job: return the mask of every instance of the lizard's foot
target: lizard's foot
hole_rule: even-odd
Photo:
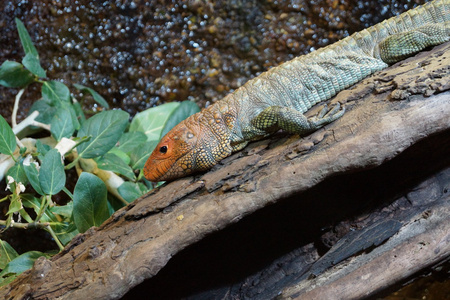
[[[332,109],[328,109],[327,105],[325,105],[317,115],[307,120],[311,123],[313,127],[319,128],[332,122],[341,117],[345,112],[345,107],[341,106],[339,102],[334,105]]]

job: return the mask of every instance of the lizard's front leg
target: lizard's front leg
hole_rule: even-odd
[[[310,118],[305,117],[302,113],[292,108],[279,106],[272,106],[265,109],[255,118],[251,122],[254,127],[262,132],[269,133],[282,129],[287,132],[302,135],[308,134],[332,122],[341,117],[346,110],[337,103],[330,111],[326,106],[319,112],[319,114]]]

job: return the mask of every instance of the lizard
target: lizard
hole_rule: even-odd
[[[428,47],[438,45],[450,40],[450,0],[434,0],[351,35],[335,43],[294,59],[272,68],[251,80],[225,97],[181,122],[177,125],[162,138],[146,162],[143,171],[145,178],[153,182],[171,180],[197,172],[207,170],[232,153],[243,149],[249,142],[263,138],[279,130],[303,136],[316,130],[340,118],[345,113],[345,107],[337,103],[330,109],[325,105],[316,116],[308,118],[303,115],[313,106],[330,99],[340,91],[345,89],[372,74],[423,50]]]

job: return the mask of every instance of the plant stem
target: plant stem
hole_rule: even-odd
[[[46,124],[36,121],[34,121],[31,125],[45,129],[45,130],[50,131],[50,125]]]
[[[60,241],[59,240],[52,228],[50,226],[46,226],[48,227],[46,228],[49,232],[55,241],[58,246],[61,252],[64,248],[64,247]]]
[[[11,227],[17,228],[24,229],[36,228],[45,229],[52,224],[47,222],[43,223],[38,223],[34,222],[32,223],[28,223],[13,222],[10,224],[10,228]],[[1,220],[0,221],[0,226],[5,226],[7,225],[7,221]]]
[[[21,89],[18,93],[15,98],[15,100],[11,117],[11,123],[13,128],[17,126],[17,120],[16,120],[18,108],[19,106],[19,102],[22,95],[25,89]]]
[[[73,155],[75,156],[73,161],[65,166],[64,169],[68,170],[77,165],[78,161],[81,158],[77,155]]]
[[[41,223],[35,222],[31,223],[27,223],[11,222],[10,227],[18,228],[23,229],[32,229],[36,228],[41,229],[45,229],[49,232],[61,251],[65,248],[64,247],[60,241],[51,227],[51,225],[54,225],[59,223],[51,222],[47,222]],[[0,220],[0,226],[6,226],[7,222],[3,220]]]
[[[20,123],[15,126],[12,127],[12,129],[15,135],[17,135],[27,127],[27,126],[32,125],[32,124],[35,120],[39,114],[39,112],[37,111],[33,111],[31,114]]]
[[[26,147],[24,145],[16,135],[16,142],[19,147],[20,148]]]
[[[46,208],[47,208],[48,202],[48,198],[46,197],[51,197],[48,195],[46,195],[42,197],[42,200],[38,215],[37,216],[35,220],[36,223],[39,222],[40,219],[44,213]]]

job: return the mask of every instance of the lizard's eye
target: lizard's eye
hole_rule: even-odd
[[[166,153],[168,149],[167,146],[164,146],[160,147],[159,151],[164,154],[165,153]]]

